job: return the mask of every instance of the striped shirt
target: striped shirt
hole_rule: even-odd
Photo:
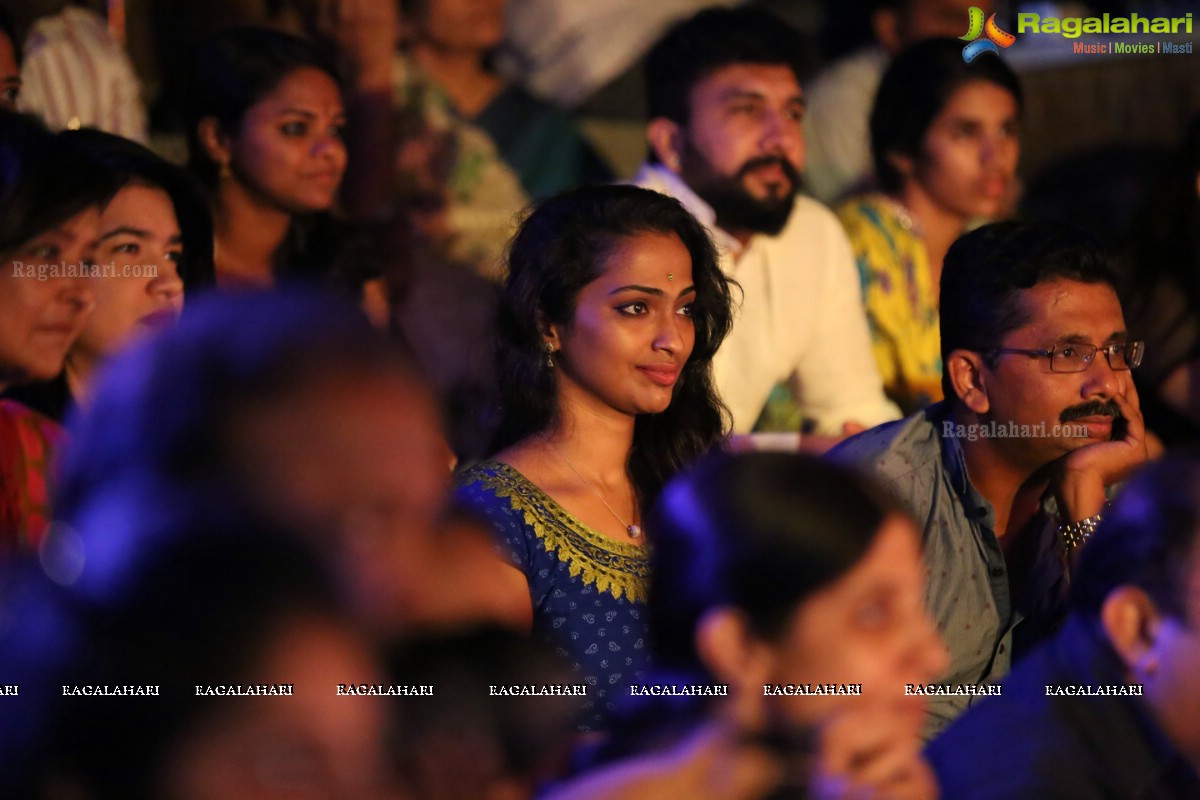
[[[147,142],[147,114],[141,97],[139,82],[126,52],[109,31],[103,17],[87,9],[69,6],[59,14],[42,18],[35,23],[26,39],[21,74],[23,84],[18,103],[19,109],[39,115],[51,129],[93,127],[143,143]]]

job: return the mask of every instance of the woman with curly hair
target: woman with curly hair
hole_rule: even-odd
[[[529,612],[520,623],[568,657],[587,688],[588,727],[602,727],[612,700],[648,665],[644,607],[648,566],[642,514],[671,475],[719,442],[727,427],[727,412],[712,387],[711,360],[732,322],[730,289],[705,230],[677,201],[644,189],[612,186],[574,190],[546,201],[524,223],[512,242],[500,316],[499,377],[503,407],[493,458],[462,473],[457,498],[493,526],[511,563],[503,569],[512,592],[527,598]]]

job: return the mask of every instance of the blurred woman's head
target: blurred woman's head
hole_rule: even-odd
[[[484,53],[498,46],[504,38],[504,11],[508,0],[401,0],[401,7],[410,24],[412,40],[443,51],[459,53],[463,52]]]
[[[625,185],[581,189],[563,193],[538,206],[523,224],[511,243],[500,313],[499,382],[505,402],[496,442],[497,449],[546,430],[559,421],[568,395],[637,417],[630,472],[643,498],[655,493],[665,478],[708,447],[725,431],[725,411],[712,385],[711,360],[731,326],[731,293],[706,230],[675,200],[651,191]]]
[[[186,117],[191,167],[206,185],[215,190],[224,181],[234,181],[254,201],[295,215],[327,210],[332,206],[347,162],[342,132],[346,121],[341,91],[334,69],[314,43],[270,29],[239,28],[215,34],[197,49],[192,68]]]
[[[60,133],[101,165],[113,171],[122,185],[101,214],[95,259],[103,269],[112,271],[92,284],[96,302],[92,315],[72,350],[73,358],[94,362],[114,353],[140,331],[155,330],[176,321],[182,309],[186,290],[199,291],[213,283],[211,217],[199,189],[187,172],[165,161],[137,143],[93,129]]]
[[[93,259],[100,211],[115,189],[115,180],[108,170],[89,161],[77,148],[48,133],[34,118],[0,110],[0,332],[0,385],[13,382],[50,379],[61,371],[65,355],[85,323],[93,301],[89,267]]]
[[[10,586],[6,597],[15,613],[0,626],[0,675],[21,686],[20,700],[5,715],[22,738],[6,744],[1,762],[24,778],[13,777],[0,796],[58,796],[144,800],[154,798],[377,797],[387,781],[382,752],[386,711],[377,698],[337,698],[337,683],[381,681],[382,665],[335,601],[330,580],[320,560],[296,540],[244,522],[217,495],[186,498],[149,483],[128,482],[111,490],[74,529],[58,528],[46,543],[40,566]],[[102,696],[83,690],[69,697],[62,687],[157,687],[151,696]],[[226,687],[288,686],[288,696],[231,696]]]
[[[112,358],[95,384],[90,411],[76,420],[70,445],[63,452],[56,512],[71,525],[105,495],[113,481],[148,475],[178,487],[209,487],[246,513],[321,542],[343,573],[358,610],[377,624],[393,627],[407,620],[421,605],[410,598],[443,569],[458,569],[437,547],[440,518],[449,488],[451,454],[442,434],[436,401],[404,352],[370,326],[354,307],[313,290],[290,289],[282,292],[202,297],[176,325]]]
[[[709,458],[668,484],[646,525],[653,541],[649,606],[656,657],[664,669],[708,677],[740,694],[750,721],[778,719],[801,727],[817,723],[848,702],[862,701],[844,696],[763,698],[763,684],[862,684],[864,696],[903,703],[903,684],[928,682],[946,666],[944,648],[924,608],[924,570],[916,528],[906,515],[863,478],[838,466],[794,454],[758,453]],[[923,707],[917,701],[912,709],[915,726]]]
[[[871,148],[876,177],[883,191],[896,195],[917,190],[946,212],[966,219],[997,216],[1011,192],[1019,153],[1018,128],[1022,97],[1018,78],[1002,59],[981,57],[968,64],[962,59],[962,43],[954,39],[931,39],[912,46],[893,59],[881,81],[870,119]]]

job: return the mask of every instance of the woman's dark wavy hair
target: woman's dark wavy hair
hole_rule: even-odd
[[[936,38],[917,43],[906,49],[893,60],[884,74],[877,92],[869,120],[870,144],[876,179],[884,191],[897,192],[903,188],[904,179],[889,157],[896,154],[916,157],[920,155],[926,134],[953,94],[965,84],[983,80],[1011,93],[1019,112],[1022,106],[1022,94],[1019,78],[1001,58],[979,58],[968,64],[962,59],[962,42],[956,39]]]
[[[197,126],[206,116],[215,118],[224,132],[233,134],[238,131],[246,111],[273,91],[285,78],[298,69],[311,68],[323,71],[340,86],[341,82],[333,65],[319,46],[312,42],[273,29],[250,27],[242,27],[219,32],[205,40],[196,48],[187,80],[184,117],[189,151],[189,168],[209,187],[215,186],[218,176],[218,166],[209,157],[198,139]]]
[[[663,413],[637,416],[628,469],[640,501],[647,505],[674,473],[715,444],[728,429],[728,412],[715,390],[711,369],[712,358],[732,326],[731,282],[722,273],[713,244],[706,230],[678,201],[656,192],[631,186],[586,187],[562,193],[539,205],[526,219],[511,243],[499,315],[498,378],[502,401],[501,418],[493,444],[493,452],[549,428],[556,416],[556,371],[547,367],[540,323],[566,325],[573,320],[579,292],[601,274],[607,261],[621,243],[643,232],[678,236],[691,256],[696,298],[692,308],[696,336],[692,353],[684,366],[671,404]]]

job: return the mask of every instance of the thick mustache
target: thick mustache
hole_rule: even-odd
[[[738,177],[742,178],[755,169],[766,166],[778,165],[793,184],[798,184],[800,180],[799,171],[786,159],[779,156],[760,156],[745,162],[739,170]]]
[[[1106,402],[1097,400],[1077,406],[1071,407],[1063,411],[1060,415],[1060,422],[1064,423],[1083,418],[1094,416],[1109,416],[1117,419],[1122,417],[1119,406],[1112,400]]]

